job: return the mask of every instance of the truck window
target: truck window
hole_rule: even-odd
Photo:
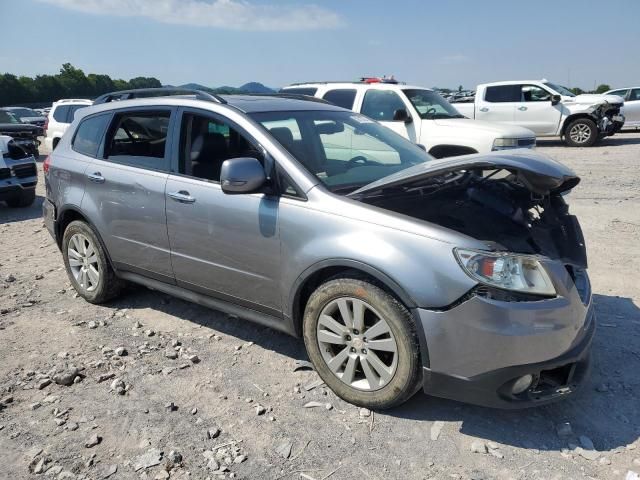
[[[496,86],[490,86],[486,88],[485,96],[484,100],[488,102],[494,103],[517,102],[521,101],[521,85],[500,85]]]
[[[324,95],[323,99],[337,106],[351,110],[352,110],[356,94],[356,89],[335,89],[327,91]]]
[[[406,109],[406,106],[397,93],[389,90],[375,90],[373,89],[366,92],[361,111],[361,113],[377,121],[393,121],[395,111],[399,109]]]
[[[526,102],[545,102],[551,100],[551,94],[546,90],[537,86],[533,85],[521,85],[521,101]]]
[[[629,98],[629,101],[636,101],[640,100],[640,89],[633,89]]]
[[[110,113],[93,116],[83,119],[77,129],[72,142],[72,149],[77,152],[90,157],[96,157],[104,133],[108,125],[111,115]]]

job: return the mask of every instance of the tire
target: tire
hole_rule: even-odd
[[[306,306],[303,321],[303,337],[309,357],[323,381],[342,399],[355,405],[372,409],[384,409],[399,405],[409,399],[421,385],[421,368],[419,343],[413,318],[404,305],[379,287],[367,281],[355,278],[339,277],[328,281],[317,288],[310,297]],[[344,306],[352,317],[357,305],[362,305],[364,309],[364,325],[359,331],[352,322],[351,329],[347,329],[341,311]],[[330,314],[340,328],[341,335],[336,334],[337,326],[325,318]],[[395,342],[395,352],[383,351],[389,347]],[[380,360],[387,367],[382,375]],[[331,339],[329,344],[318,340]],[[384,326],[380,327],[379,320],[383,320]],[[331,325],[335,330],[329,329],[326,325]],[[367,333],[374,336],[367,339]],[[332,371],[331,364],[337,372]]]
[[[566,145],[573,147],[589,147],[594,145],[598,139],[599,134],[597,126],[593,120],[586,118],[579,118],[570,122],[565,131],[564,137]]]
[[[35,188],[30,188],[32,189],[25,190],[17,197],[7,200],[8,207],[19,208],[23,208],[31,206],[35,200],[36,196]]]
[[[77,293],[90,303],[97,304],[103,303],[116,297],[121,291],[123,283],[116,275],[111,266],[99,238],[88,224],[82,221],[73,221],[66,227],[62,241],[62,251],[65,267],[69,278]],[[93,275],[87,270],[87,265],[92,268]],[[87,263],[83,262],[83,257],[87,257]],[[83,276],[83,268],[86,272]],[[72,254],[71,250],[77,253]]]

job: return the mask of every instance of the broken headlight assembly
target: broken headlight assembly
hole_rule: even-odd
[[[535,295],[548,296],[556,296],[556,290],[544,266],[534,257],[510,253],[473,250],[455,248],[453,252],[459,264],[466,273],[475,280],[483,284],[502,289]]]

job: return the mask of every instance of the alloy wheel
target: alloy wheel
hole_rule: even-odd
[[[97,288],[100,278],[100,272],[97,253],[95,247],[90,239],[86,236],[77,232],[70,238],[67,250],[69,265],[72,273],[78,285],[87,292],[92,292]]]
[[[341,297],[330,302],[324,307],[319,317],[316,330],[318,343],[322,356],[329,370],[344,383],[359,390],[368,391],[379,390],[391,381],[396,371],[398,362],[398,345],[388,323],[371,305],[357,298],[349,297]]]
[[[589,126],[583,123],[578,123],[572,127],[569,134],[571,139],[576,143],[583,143],[587,142],[590,138],[591,134],[591,130]]]

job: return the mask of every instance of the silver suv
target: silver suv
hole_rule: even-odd
[[[252,320],[304,339],[308,354],[323,381],[340,397],[354,404],[371,408],[387,408],[404,402],[422,387],[428,394],[496,407],[532,406],[568,396],[585,379],[595,323],[582,234],[563,197],[580,181],[569,168],[528,150],[436,160],[404,138],[362,115],[316,100],[284,96],[214,96],[198,94],[114,101],[81,109],[46,165],[45,223],[60,247],[68,275],[77,292],[89,302],[100,303],[117,296],[126,280]]]

